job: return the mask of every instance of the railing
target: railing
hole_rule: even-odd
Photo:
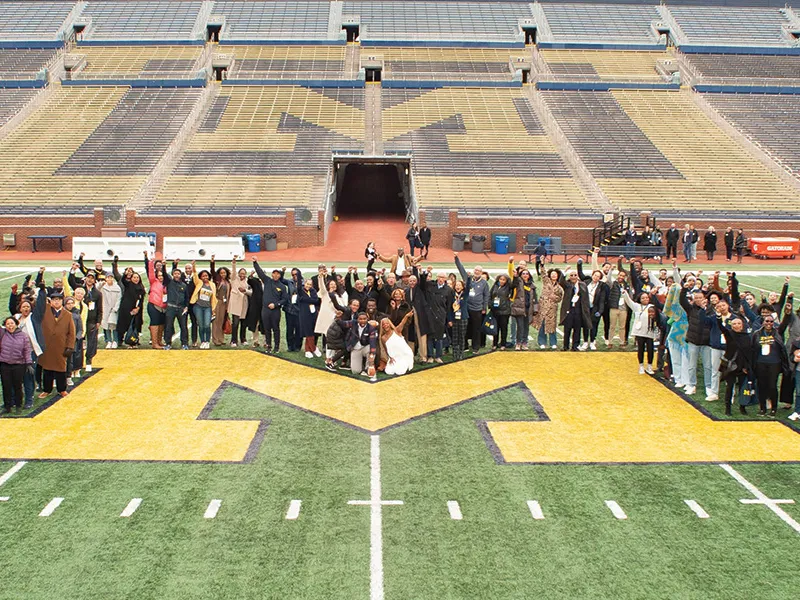
[[[119,79],[132,80],[189,80],[199,78],[197,71],[182,70],[174,71],[149,71],[145,72],[137,71],[130,72],[126,71],[97,71],[91,69],[87,70],[81,70],[70,74],[72,81],[121,80]]]
[[[659,84],[668,82],[664,78],[654,71],[653,76],[645,75],[634,76],[594,75],[583,75],[540,73],[531,73],[532,82],[596,83],[648,83]]]
[[[617,215],[610,221],[604,222],[602,226],[594,228],[592,234],[593,246],[599,248],[607,244],[604,240],[611,240],[618,235],[630,227],[631,219],[622,215]]]

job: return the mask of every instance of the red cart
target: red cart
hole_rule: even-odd
[[[794,238],[751,238],[749,241],[749,248],[751,255],[759,259],[776,258],[789,258],[794,259],[800,252],[800,239]]]

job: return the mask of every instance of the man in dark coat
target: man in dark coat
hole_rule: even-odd
[[[427,271],[421,273],[419,285],[424,291],[428,307],[428,318],[430,330],[428,336],[428,340],[434,357],[428,356],[427,362],[433,362],[442,363],[443,341],[445,333],[448,310],[452,305],[454,300],[454,292],[447,284],[447,276],[445,272],[438,272],[435,282],[428,279],[433,267],[428,267]]]
[[[561,308],[561,319],[560,324],[564,326],[564,351],[570,350],[575,351],[584,350],[588,347],[588,343],[579,346],[581,335],[584,331],[584,338],[588,340],[591,325],[590,304],[587,285],[579,279],[577,271],[572,271],[566,280],[562,279],[560,283],[564,290],[564,297]],[[570,337],[572,341],[570,346]]]
[[[427,258],[432,235],[432,233],[430,229],[423,220],[419,233],[419,240],[422,246],[421,253],[425,258]]]
[[[728,227],[724,235],[724,243],[726,250],[726,259],[729,263],[731,261],[733,254],[734,247],[735,241],[735,234],[732,228]]]
[[[273,270],[270,277],[265,273],[258,263],[255,257],[253,257],[253,266],[264,286],[262,300],[262,319],[265,329],[265,348],[267,352],[280,352],[280,320],[282,307],[290,301],[288,291],[281,282],[282,272],[277,269]],[[274,349],[271,342],[274,335]]]
[[[412,309],[414,313],[414,319],[415,337],[420,357],[423,362],[427,362],[427,336],[431,330],[429,318],[429,308],[427,300],[423,290],[418,284],[420,276],[416,265],[413,269],[413,274],[409,278],[409,283],[406,293],[406,301]],[[413,343],[409,341],[409,345],[414,349]]]
[[[677,246],[681,235],[680,230],[677,229],[675,223],[672,223],[666,234],[666,238],[667,258],[677,258]]]

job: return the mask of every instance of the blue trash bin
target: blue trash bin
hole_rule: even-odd
[[[508,252],[510,237],[503,235],[496,235],[495,238],[495,252],[498,254],[507,254]]]
[[[247,252],[259,252],[261,244],[261,238],[260,234],[247,234],[243,237],[245,237],[247,241]]]

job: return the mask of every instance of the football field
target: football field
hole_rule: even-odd
[[[624,352],[569,353],[543,352],[485,354],[375,383],[323,370],[318,362],[265,355],[252,350],[166,351],[99,351],[93,372],[60,401],[39,403],[30,414],[0,419],[0,598],[41,599],[236,599],[653,598],[793,598],[797,593],[794,563],[800,547],[800,429],[784,418],[724,417],[720,404],[680,395],[657,378],[637,375],[635,354]],[[779,290],[784,272],[742,276],[742,284]],[[0,302],[7,303],[9,285],[25,275],[11,270],[0,273]]]

